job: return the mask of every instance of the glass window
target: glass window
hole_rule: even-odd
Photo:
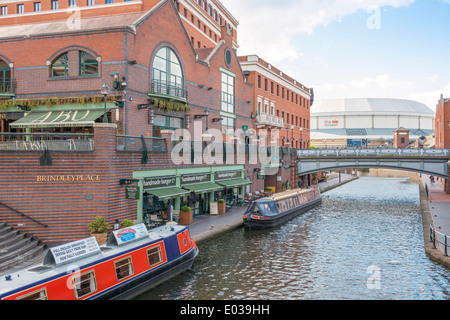
[[[175,52],[168,47],[164,47],[158,51],[153,62],[153,93],[157,93],[176,96],[184,97],[185,93],[184,90],[179,90],[184,88],[183,72],[182,71],[181,64]]]
[[[161,248],[159,245],[155,247],[148,250],[147,251],[148,259],[150,267],[154,266],[163,261],[162,260]]]
[[[76,5],[76,0],[69,0],[69,7],[75,7]]]
[[[7,12],[7,6],[2,6],[1,9],[1,14],[2,16],[7,15],[8,10]]]
[[[88,295],[96,291],[97,289],[97,285],[94,271],[90,271],[90,272],[85,273],[78,276],[74,277],[73,282],[73,286],[75,291],[75,295],[77,299],[79,299]]]
[[[51,68],[51,77],[59,77],[68,76],[68,53],[65,53],[61,55],[52,63]]]
[[[8,64],[0,59],[0,92],[13,92],[12,82],[11,75],[11,70]]]
[[[79,72],[80,76],[98,74],[98,62],[95,57],[85,52],[81,51],[79,53],[80,61]]]
[[[18,297],[17,300],[48,300],[47,294],[47,290],[44,288],[45,289],[38,290],[23,296]]]
[[[17,14],[23,14],[24,12],[24,5],[22,4],[18,4],[17,7]]]
[[[35,2],[34,5],[34,12],[40,12],[41,10],[41,3],[39,2]]]
[[[221,82],[222,80],[222,101],[221,105],[222,105],[221,109],[227,112],[234,113],[234,81],[235,81],[234,77],[228,74],[224,73],[222,73]]]
[[[235,123],[235,119],[227,117],[222,116],[222,126],[223,142],[232,142],[235,140],[231,139],[234,137]]]
[[[265,216],[273,216],[278,214],[277,206],[275,201],[269,201],[271,202],[266,202],[258,203],[259,209],[260,207],[261,213]]]
[[[51,3],[51,9],[54,10],[58,10],[59,8],[59,4],[58,0],[52,0]]]
[[[95,0],[87,0],[87,6],[94,6],[95,4]]]
[[[115,267],[117,280],[121,280],[130,276],[134,274],[133,267],[131,257],[127,257],[127,258],[115,262]]]

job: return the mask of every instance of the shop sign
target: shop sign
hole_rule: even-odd
[[[216,215],[220,214],[218,212],[218,202],[210,202],[210,215]]]
[[[126,185],[125,190],[126,199],[135,200],[139,200],[140,198],[139,187],[137,186],[127,186]]]
[[[145,190],[159,188],[171,187],[176,186],[176,178],[174,177],[166,177],[162,178],[150,178],[144,179],[143,184]]]
[[[118,246],[122,245],[129,242],[141,239],[148,236],[148,231],[144,224],[140,224],[138,225],[129,227],[122,229],[117,230],[113,232],[115,238]]]
[[[195,175],[185,175],[181,176],[181,185],[185,185],[199,183],[206,182],[210,182],[210,178],[211,178],[210,174],[205,174],[197,175],[199,174]]]
[[[83,240],[75,241],[70,243],[55,247],[50,249],[56,264],[57,265],[69,263],[75,260],[78,260],[97,253],[100,252],[100,248],[97,242],[95,237],[91,237]]]
[[[241,171],[233,171],[229,172],[219,172],[215,173],[215,181],[230,180],[230,179],[241,178]]]

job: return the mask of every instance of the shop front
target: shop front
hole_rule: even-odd
[[[183,205],[191,207],[194,216],[210,214],[210,202],[214,202],[220,199],[224,199],[227,203],[235,204],[239,198],[244,198],[245,186],[251,184],[251,181],[244,179],[244,165],[237,165],[234,166],[183,168],[142,171],[133,172],[133,178],[137,180],[140,193],[144,195],[138,199],[138,209],[137,216],[140,221],[147,222],[154,218],[165,220],[168,219],[168,213],[171,209],[179,211]]]

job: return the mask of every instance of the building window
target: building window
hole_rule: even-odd
[[[148,259],[150,267],[154,266],[158,264],[163,261],[162,260],[161,248],[159,245],[155,247],[148,250],[147,251]]]
[[[98,62],[95,57],[85,52],[81,51],[79,53],[80,60],[79,71],[79,75],[81,76],[98,74]]]
[[[18,4],[17,7],[17,14],[23,14],[24,12],[24,5],[22,4]]]
[[[66,52],[58,57],[52,64],[51,67],[51,77],[63,77],[68,76],[68,53]]]
[[[108,4],[112,4],[113,2],[113,0],[106,0],[106,2],[104,3]]]
[[[78,276],[74,277],[73,282],[73,287],[75,291],[75,295],[77,299],[79,299],[88,295],[96,291],[97,289],[97,285],[94,271],[90,271],[90,272],[85,273]]]
[[[58,0],[52,0],[51,3],[51,9],[54,10],[58,10],[59,8],[59,4]]]
[[[13,92],[12,82],[11,75],[11,70],[8,64],[0,59],[0,93],[9,92]]]
[[[174,51],[167,47],[162,47],[157,53],[153,62],[153,80],[152,84],[153,88],[153,93],[163,94],[172,96],[176,96],[186,98],[186,93],[184,89],[184,79],[180,61]]]
[[[159,115],[155,115],[154,119],[153,128],[153,137],[159,137],[163,136],[161,135],[163,130],[167,130],[174,131],[178,129],[183,129],[183,123],[182,118],[171,117],[167,116]]]
[[[87,0],[87,6],[94,6],[95,4],[95,0]]]
[[[35,2],[34,5],[34,12],[40,12],[41,10],[41,3],[39,2]]]
[[[258,75],[258,88],[261,89],[261,77],[262,76]]]
[[[226,142],[231,143],[235,140],[233,140],[235,128],[235,119],[227,117],[222,116],[222,126],[221,126],[223,138],[223,142]]]
[[[69,0],[69,7],[75,7],[76,5],[76,0]]]
[[[117,261],[113,264],[115,264],[116,277],[118,281],[119,281],[128,277],[132,276],[134,273],[131,257],[127,257],[127,258]]]
[[[234,81],[235,81],[234,77],[226,73],[222,72],[221,83],[222,81],[221,89],[222,87],[221,109],[226,112],[234,113]]]
[[[3,16],[7,15],[7,6],[2,6],[1,9],[1,15]]]

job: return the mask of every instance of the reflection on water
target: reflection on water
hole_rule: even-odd
[[[275,229],[262,231],[250,231],[242,228],[200,245],[200,253],[191,270],[149,291],[137,298],[146,300],[175,299],[231,299],[395,299],[448,299],[450,272],[429,260],[424,251],[418,185],[401,178],[368,178],[364,177],[325,193],[321,205]]]

